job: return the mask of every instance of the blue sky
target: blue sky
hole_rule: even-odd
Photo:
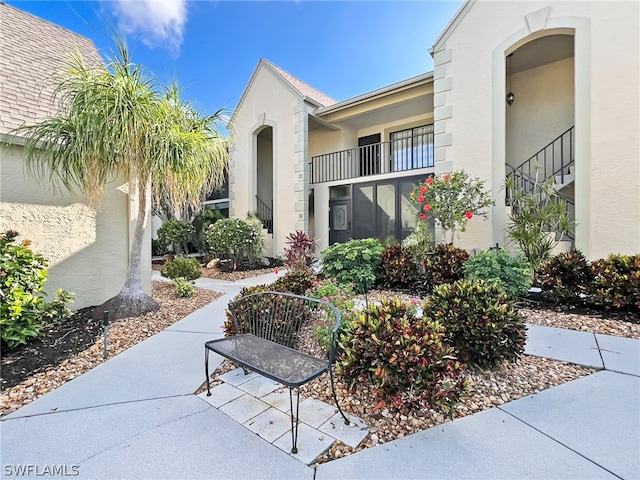
[[[166,82],[175,78],[186,89],[184,96],[192,100],[206,114],[224,107],[233,111],[260,57],[265,58],[339,101],[432,70],[432,60],[427,51],[461,5],[462,0],[432,1],[284,1],[268,2],[159,0],[83,1],[28,1],[4,0],[9,4],[90,38],[104,55],[110,52],[109,26],[125,34],[132,45],[135,41],[134,60],[156,73]]]

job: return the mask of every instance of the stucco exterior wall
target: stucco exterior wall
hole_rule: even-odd
[[[454,21],[455,28],[444,34],[434,47],[436,170],[440,172],[462,169],[485,180],[497,199],[490,222],[472,222],[458,243],[463,248],[486,248],[497,241],[504,243],[504,193],[500,190],[504,179],[505,147],[505,56],[531,39],[549,33],[574,33],[575,40],[576,206],[576,245],[590,258],[600,258],[612,252],[633,253],[640,251],[640,111],[637,107],[640,103],[639,74],[640,42],[638,27],[640,5],[636,2],[566,2],[472,2],[463,8],[463,15]]]
[[[81,203],[80,198],[67,194],[55,193],[50,186],[43,186],[26,174],[23,168],[23,152],[21,147],[2,145],[0,149],[0,231],[12,229],[21,233],[18,240],[27,239],[32,241],[31,247],[33,251],[42,254],[49,262],[49,277],[45,287],[50,299],[59,287],[75,293],[75,302],[71,307],[77,309],[100,304],[119,292],[124,283],[128,259],[129,221],[129,200],[127,194],[116,188],[124,183],[117,180],[108,184],[102,203],[97,209],[91,209]],[[143,254],[143,289],[150,294],[151,286],[150,247]],[[147,231],[147,240],[150,245],[150,227]]]
[[[268,67],[262,66],[256,73],[233,119],[233,148],[230,154],[230,218],[245,218],[246,212],[256,210],[255,196],[257,191],[257,134],[266,126],[273,127],[273,199],[274,227],[272,249],[265,254],[274,256],[282,254],[285,238],[291,231],[307,229],[307,219],[300,216],[301,204],[307,205],[308,197],[296,189],[296,184],[304,182],[305,171],[299,172],[296,165],[307,150],[305,129],[302,124],[306,118],[301,99],[276,76]]]

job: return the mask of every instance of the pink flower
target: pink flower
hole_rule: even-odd
[[[276,266],[274,270],[274,272],[277,276],[279,272],[279,268]]]
[[[423,208],[424,208],[424,210],[428,212],[432,210],[432,206],[429,204],[425,204]]]
[[[434,178],[430,177],[426,180],[426,183],[430,185],[431,184],[433,183],[433,179]]]
[[[422,213],[420,215],[420,220],[424,220],[422,221],[426,220],[427,217],[426,214]]]
[[[423,195],[419,195],[421,196],[418,196],[417,201],[421,203],[424,202],[425,199]]]
[[[233,265],[233,271],[236,271],[237,269],[237,263],[234,262]]]
[[[473,217],[473,213],[470,211],[466,211],[465,214],[464,214],[467,219],[471,219]]]
[[[448,175],[443,175],[442,179],[443,177],[443,179],[448,182],[449,180],[450,182],[450,176]]]
[[[427,187],[423,185],[420,186],[420,191],[422,194],[426,193],[427,189]]]
[[[330,301],[329,300],[327,297],[323,297],[322,300],[326,302]]]
[[[319,285],[319,283],[316,279],[314,282],[313,280],[312,286],[315,287]]]

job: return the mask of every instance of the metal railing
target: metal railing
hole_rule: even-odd
[[[516,167],[509,167],[511,171],[507,173],[507,178],[513,177],[514,181],[514,186],[521,188],[524,193],[531,192],[534,187],[535,181],[542,183],[552,177],[560,177],[560,184],[565,184],[565,176],[570,175],[571,169],[574,164],[575,158],[575,142],[574,135],[575,127],[572,126],[520,165]],[[532,184],[531,180],[535,180]]]
[[[312,157],[311,166],[311,183],[320,183],[388,173],[434,167],[433,125],[427,132],[416,135],[335,152]]]
[[[272,207],[268,205],[261,199],[256,194],[256,203],[257,211],[259,218],[262,222],[264,228],[271,234],[273,233],[273,212]]]

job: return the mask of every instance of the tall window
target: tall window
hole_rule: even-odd
[[[401,171],[434,166],[433,147],[433,124],[390,133],[390,145],[391,151],[392,171]]]

